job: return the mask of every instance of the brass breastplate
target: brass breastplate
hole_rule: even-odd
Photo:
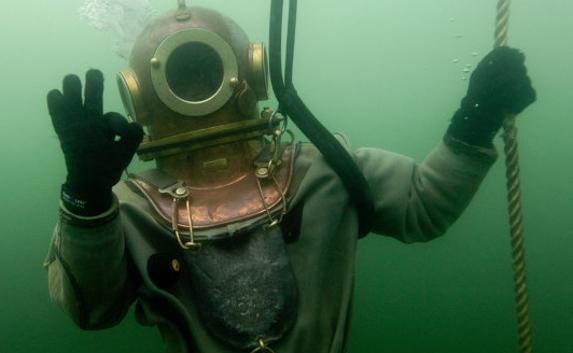
[[[266,178],[258,178],[254,171],[230,183],[206,188],[195,188],[191,186],[187,186],[173,178],[163,175],[168,181],[163,183],[172,185],[158,185],[154,178],[146,176],[146,172],[130,175],[130,181],[147,199],[155,211],[155,216],[163,223],[170,227],[174,226],[172,220],[177,219],[177,228],[188,232],[191,224],[194,231],[210,229],[224,226],[232,223],[244,221],[271,212],[276,213],[279,209],[289,188],[292,179],[294,159],[294,147],[288,146],[282,154],[280,164],[276,169],[272,177]],[[174,193],[181,188],[185,188],[189,199],[190,211],[188,212],[185,203],[178,203],[174,210]],[[191,222],[189,222],[189,213],[191,214]]]

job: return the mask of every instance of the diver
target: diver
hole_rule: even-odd
[[[61,189],[60,214],[46,260],[51,298],[84,330],[103,329],[119,323],[134,304],[137,322],[159,327],[168,353],[199,352],[343,352],[352,304],[354,263],[359,231],[359,214],[340,178],[313,143],[296,143],[281,112],[258,107],[267,97],[267,71],[264,45],[250,42],[238,24],[211,9],[182,6],[156,19],[142,32],[131,54],[130,68],[117,75],[121,93],[130,121],[117,113],[103,111],[103,74],[97,70],[87,71],[84,88],[76,75],[65,76],[62,89],[48,92],[48,109],[65,158],[67,177]],[[377,148],[360,148],[352,151],[343,136],[336,137],[351,153],[371,189],[374,211],[371,233],[393,237],[405,243],[429,241],[443,234],[467,206],[498,155],[492,142],[506,115],[520,113],[536,99],[524,62],[524,54],[504,46],[487,54],[470,77],[469,87],[444,136],[421,164],[410,158]],[[155,160],[156,168],[129,174],[126,180],[120,178],[136,152],[142,160]]]

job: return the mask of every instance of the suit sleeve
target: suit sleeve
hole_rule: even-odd
[[[47,257],[44,264],[48,272],[48,286],[51,299],[66,312],[78,326],[84,329],[101,329],[115,325],[121,321],[135,298],[136,278],[126,251],[121,218],[116,198],[112,209],[101,215],[94,217],[79,217],[66,210],[64,206],[60,205],[60,218],[55,228]]]
[[[407,243],[428,241],[442,235],[461,214],[477,191],[480,184],[497,157],[495,149],[485,149],[469,145],[446,136],[420,165],[410,158],[380,149],[365,148],[356,150],[357,161],[370,185],[374,198],[376,211],[373,232],[390,236]]]

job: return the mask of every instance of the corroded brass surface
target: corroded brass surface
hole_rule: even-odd
[[[235,137],[225,134],[212,136],[182,143],[162,139],[174,137],[181,138],[181,133],[198,131],[202,133],[211,128],[227,127],[230,123],[259,119],[257,100],[267,98],[267,69],[264,44],[260,43],[251,44],[245,32],[231,19],[213,10],[200,7],[187,7],[184,0],[180,0],[178,8],[162,15],[153,20],[140,35],[135,44],[130,59],[130,69],[121,74],[120,85],[124,102],[130,116],[147,128],[148,137],[139,150],[139,155],[142,160],[176,158],[201,149],[257,138],[261,135],[261,130],[237,131]],[[218,90],[215,83],[205,97],[194,99],[171,90],[166,86],[164,71],[166,66],[170,66],[169,53],[189,42],[208,45],[224,61],[235,61],[234,65],[221,64],[221,74],[225,75]],[[167,49],[163,54],[161,49]],[[203,42],[201,36],[205,37]]]
[[[248,55],[249,39],[242,29],[232,20],[213,10],[199,7],[186,7],[185,11],[191,16],[187,21],[179,21],[177,17],[180,9],[163,14],[151,22],[140,35],[135,44],[130,57],[130,65],[138,81],[141,98],[150,112],[143,119],[137,118],[140,123],[149,127],[148,131],[154,139],[170,136],[181,132],[201,129],[219,125],[238,120],[240,114],[236,114],[236,109],[232,98],[220,109],[204,117],[198,118],[191,118],[172,109],[166,105],[156,92],[152,80],[152,70],[160,70],[165,63],[161,61],[158,69],[154,69],[151,62],[161,44],[177,33],[192,30],[203,30],[218,36],[229,45],[236,60],[238,72],[235,76],[239,82],[246,80],[251,81]],[[253,114],[250,118],[256,118],[256,114]],[[230,83],[223,86],[230,87]]]
[[[177,216],[178,223],[177,228],[183,230],[189,230],[188,214],[192,214],[193,229],[199,230],[217,227],[251,218],[265,213],[265,204],[270,210],[280,203],[282,195],[272,180],[260,180],[264,196],[265,203],[262,202],[257,185],[257,176],[252,172],[240,176],[231,182],[215,187],[204,188],[188,186],[191,209],[189,213],[184,204],[180,203]],[[144,193],[157,212],[157,216],[169,227],[172,227],[172,199],[167,195],[161,194],[152,186],[140,180],[134,180],[135,185]],[[283,152],[281,166],[276,170],[275,179],[284,193],[288,189],[292,176],[294,157],[294,151],[289,147]]]

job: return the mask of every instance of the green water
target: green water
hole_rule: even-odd
[[[83,74],[90,67],[100,68],[106,75],[106,109],[122,111],[114,77],[127,63],[112,53],[110,36],[93,30],[77,18],[78,0],[4,1],[0,12],[2,117],[0,121],[2,166],[2,235],[0,239],[0,353],[160,352],[162,344],[156,330],[136,325],[131,314],[116,328],[98,332],[82,332],[49,302],[42,262],[57,214],[59,186],[65,176],[63,159],[45,107],[45,92],[59,85],[65,73]],[[377,146],[412,156],[421,161],[440,138],[467,85],[461,71],[465,64],[474,64],[491,48],[495,0],[357,0],[351,1],[301,0],[295,78],[299,91],[308,104],[330,129],[346,132],[354,146]],[[400,353],[502,353],[517,352],[509,239],[505,208],[504,167],[500,158],[467,211],[444,237],[428,244],[404,245],[390,239],[372,236],[361,242],[357,264],[356,297],[349,347],[351,353],[383,352]],[[563,0],[513,1],[510,25],[510,44],[524,50],[539,100],[519,117],[521,163],[531,317],[536,353],[573,353],[573,169],[571,162],[573,119],[573,2]],[[208,5],[236,18],[253,40],[267,40],[268,0],[206,0],[193,3]],[[153,5],[160,11],[173,7],[176,1],[154,0]]]

